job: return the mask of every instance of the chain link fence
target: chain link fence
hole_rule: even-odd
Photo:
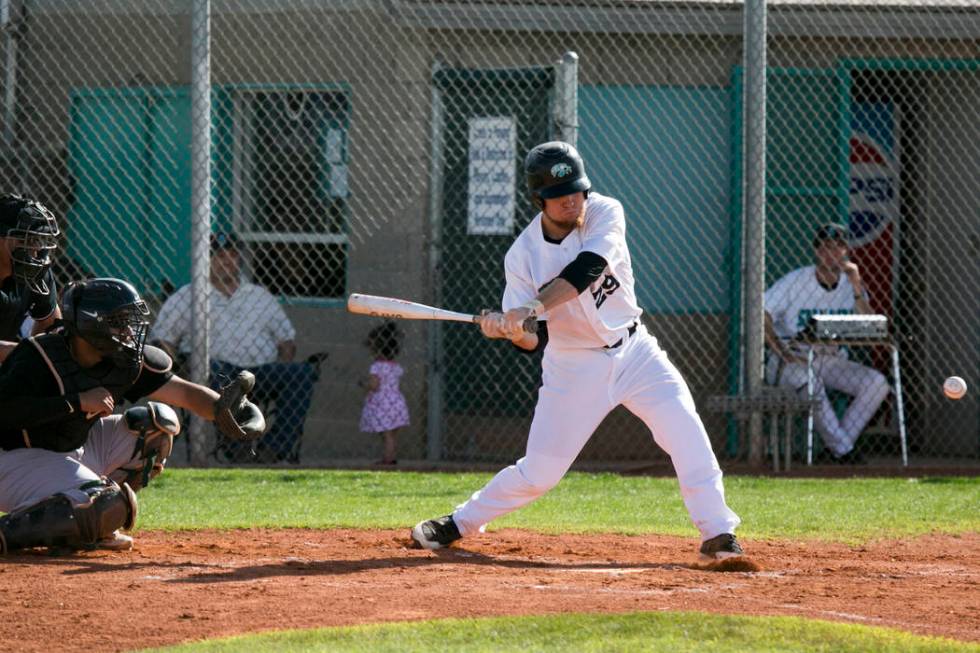
[[[351,291],[399,297],[468,312],[500,306],[504,252],[534,213],[523,190],[522,157],[534,143],[559,138],[576,141],[596,190],[623,201],[642,318],[690,383],[718,455],[728,459],[750,456],[749,424],[711,409],[711,397],[746,394],[746,307],[759,306],[761,292],[745,285],[751,250],[743,208],[745,175],[742,122],[752,92],[743,69],[743,6],[741,2],[337,0],[211,0],[210,11],[210,244],[192,249],[193,2],[173,0],[12,0],[2,3],[4,26],[4,147],[0,187],[33,194],[58,214],[66,237],[58,259],[59,283],[88,275],[127,277],[144,292],[158,321],[150,337],[172,349],[184,375],[215,378],[241,367],[256,368],[273,429],[261,444],[258,461],[330,465],[386,458],[377,420],[363,420],[370,371],[401,387],[409,419],[396,433],[398,459],[497,464],[521,455],[539,384],[540,358],[519,356],[464,324],[401,322],[392,337],[368,336],[382,321],[346,314],[345,299]],[[975,388],[980,368],[978,268],[980,140],[980,10],[969,0],[799,2],[768,3],[765,228],[765,287],[815,259],[814,234],[825,223],[842,223],[872,309],[887,316],[900,354],[908,454],[912,463],[940,459],[975,465],[980,458],[980,418],[976,391],[952,403],[939,390],[945,377],[956,373]],[[857,452],[889,464],[900,458],[891,358],[879,348],[852,347],[850,358],[875,371],[852,390],[882,382],[888,395],[860,418],[839,417],[856,430]],[[665,459],[640,421],[619,408],[606,419],[579,459],[587,465],[634,465]],[[210,248],[209,365],[192,372],[187,362],[202,316],[193,317],[192,262]],[[208,429],[197,430],[199,462],[247,462],[247,453],[218,446]],[[839,435],[817,418],[814,451],[819,455]],[[806,418],[791,421],[793,455],[804,455]],[[829,393],[830,411],[846,411],[848,396]],[[788,326],[797,322],[773,303],[766,304]]]
[[[911,460],[920,462],[941,457],[977,457],[979,423],[976,396],[955,403],[940,392],[944,379],[952,374],[975,380],[978,363],[978,237],[980,198],[975,180],[978,169],[977,122],[969,114],[980,93],[977,7],[962,3],[893,3],[856,7],[772,9],[768,64],[766,215],[766,304],[783,336],[803,327],[810,313],[869,312],[888,316],[891,339],[901,357],[896,367],[890,348],[879,345],[821,349],[815,358],[816,430],[829,455],[852,451],[857,458],[899,459],[904,436]],[[787,388],[805,381],[805,365],[783,364],[770,354],[767,363],[767,383],[783,372],[779,384]],[[815,238],[820,224],[840,224],[849,250]]]

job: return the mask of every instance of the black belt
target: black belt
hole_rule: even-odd
[[[625,340],[633,336],[637,330],[638,324],[634,322],[628,329],[628,332],[626,338],[622,338],[612,345],[608,345],[603,348],[607,349],[613,349],[617,348],[622,345]]]

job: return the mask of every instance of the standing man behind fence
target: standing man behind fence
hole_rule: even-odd
[[[275,297],[262,286],[242,281],[239,242],[232,234],[218,233],[212,235],[209,293],[210,309],[209,351],[212,385],[220,384],[223,379],[233,377],[244,368],[256,374],[256,384],[253,398],[260,403],[275,401],[275,408],[269,431],[257,447],[276,461],[299,462],[299,446],[316,376],[316,369],[308,362],[295,362],[295,329]],[[190,284],[179,289],[163,304],[151,337],[172,353],[189,354],[191,346],[192,300]]]

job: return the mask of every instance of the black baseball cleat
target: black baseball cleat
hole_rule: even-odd
[[[724,533],[708,540],[702,543],[700,550],[700,555],[702,560],[707,562],[723,560],[727,558],[735,557],[745,555],[734,534]]]
[[[448,515],[440,518],[422,521],[412,529],[411,536],[415,543],[422,548],[433,550],[446,547],[462,537],[451,515]]]

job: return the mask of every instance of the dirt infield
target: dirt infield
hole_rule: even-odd
[[[37,552],[0,559],[0,646],[7,651],[118,651],[270,629],[346,625],[398,620],[569,612],[617,612],[641,610],[698,610],[722,613],[792,615],[896,628],[922,634],[980,642],[980,533],[960,537],[932,536],[853,547],[839,544],[751,541],[744,542],[763,571],[720,573],[693,568],[695,542],[680,538],[564,535],[548,536],[506,530],[466,540],[465,546],[435,553],[409,548],[405,531],[252,530],[184,533],[139,532],[135,551],[124,553],[91,552],[58,558]]]

